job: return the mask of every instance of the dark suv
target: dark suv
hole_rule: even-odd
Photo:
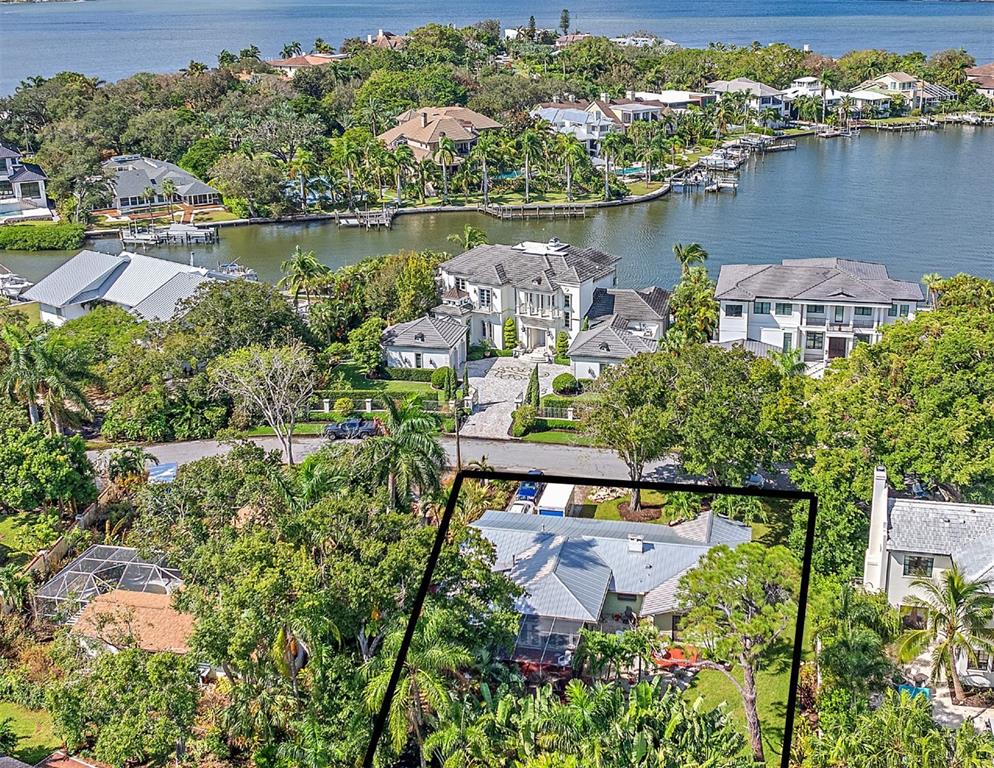
[[[365,420],[360,418],[350,418],[340,422],[334,423],[330,423],[324,427],[323,436],[331,440],[342,439],[362,439],[376,435],[377,429],[375,422]]]

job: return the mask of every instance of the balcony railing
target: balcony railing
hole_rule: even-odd
[[[562,317],[563,311],[557,307],[540,307],[536,305],[524,304],[517,304],[516,313],[523,316],[546,318],[547,319],[557,319]]]

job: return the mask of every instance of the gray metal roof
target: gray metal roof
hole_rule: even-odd
[[[611,274],[620,258],[592,248],[579,248],[552,239],[548,244],[527,242],[515,246],[501,245],[481,245],[467,251],[442,264],[441,269],[448,274],[465,278],[476,284],[501,286],[508,285],[535,290],[553,290],[561,284],[578,285],[590,280],[596,280]]]
[[[650,338],[643,338],[617,325],[615,316],[611,316],[608,320],[577,334],[568,350],[568,356],[573,357],[594,358],[612,361],[624,360],[637,354],[652,352],[658,350],[658,342]]]
[[[934,554],[948,555],[972,578],[991,573],[994,567],[994,506],[907,499],[890,499],[889,504],[889,549]]]
[[[781,91],[769,85],[743,77],[739,77],[731,80],[718,80],[711,82],[706,85],[707,90],[716,93],[739,92],[745,92],[752,96],[763,97],[776,96],[781,94]]]
[[[919,283],[890,279],[884,265],[837,258],[812,258],[808,259],[784,259],[781,264],[752,265],[744,264],[723,265],[720,270],[715,293],[716,298],[749,301],[757,299],[782,299],[822,302],[864,302],[874,304],[889,304],[897,300],[924,301],[924,296]]]
[[[8,181],[13,182],[23,182],[42,181],[47,180],[47,176],[38,165],[30,163],[21,163],[20,166],[15,166],[16,169]]]
[[[586,316],[593,321],[613,315],[617,315],[628,320],[653,322],[667,319],[668,313],[669,293],[656,285],[641,289],[596,288],[593,294],[590,307]]]
[[[198,287],[212,278],[198,272],[181,272],[176,274],[134,306],[132,311],[141,319],[151,321],[162,321],[169,320],[175,315],[177,306],[180,302],[194,295]]]
[[[162,182],[170,178],[176,186],[177,192],[181,197],[210,194],[220,194],[217,190],[201,181],[191,174],[173,163],[139,156],[124,156],[108,160],[102,165],[115,173],[115,194],[117,198],[144,197],[146,187],[152,187],[161,193]]]
[[[94,298],[99,298],[106,283],[121,272],[128,262],[127,255],[113,255],[91,250],[83,250],[26,291],[22,296],[25,300],[36,301],[54,307],[62,307],[79,302],[76,298],[89,294],[95,294]]]
[[[465,324],[442,317],[435,317],[428,315],[409,322],[397,324],[387,328],[383,335],[383,345],[388,346],[415,347],[430,349],[442,349],[449,350],[455,347],[465,338],[466,332]]]
[[[517,609],[524,614],[589,621],[598,621],[607,591],[647,596],[695,565],[711,546],[721,543],[733,545],[751,540],[750,527],[707,514],[694,521],[674,526],[527,515],[502,511],[487,511],[473,525],[496,547],[495,569],[505,573],[527,593],[517,601]],[[641,537],[641,544],[633,549],[628,541],[632,535]]]

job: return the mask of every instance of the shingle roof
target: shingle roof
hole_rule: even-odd
[[[550,291],[555,289],[559,284],[578,285],[589,280],[597,280],[612,273],[620,258],[592,248],[579,248],[554,240],[547,244],[526,242],[515,246],[501,245],[480,245],[443,263],[440,268],[449,274],[466,278],[475,283],[486,285],[513,285],[517,287]]]
[[[628,320],[653,322],[666,319],[668,315],[668,307],[669,293],[661,288],[654,286],[639,290],[634,289],[596,288],[593,294],[590,307],[586,316],[592,321],[614,315],[620,316]]]
[[[721,266],[715,293],[716,299],[753,300],[759,298],[785,299],[809,301],[858,301],[880,304],[888,304],[895,300],[923,301],[924,296],[918,283],[890,279],[884,265],[836,258],[810,258],[806,259],[784,259],[782,264],[758,265],[731,264]]]
[[[9,158],[14,159],[18,158],[21,156],[20,152],[1,143],[0,144],[0,159],[5,159]]]
[[[443,134],[454,141],[467,141],[476,137],[480,131],[500,128],[501,124],[490,118],[465,107],[426,107],[406,111],[397,116],[397,125],[377,137],[386,144],[391,144],[402,138],[425,144],[437,143]]]
[[[601,323],[585,331],[579,331],[569,348],[568,355],[572,357],[594,358],[612,360],[624,360],[637,354],[657,351],[658,345],[654,339],[644,338],[616,325],[617,316],[611,316],[610,321]]]
[[[990,545],[994,538],[994,506],[905,499],[889,500],[888,549],[947,555],[973,579],[986,575],[989,579],[994,567],[994,548]]]
[[[435,317],[428,315],[409,322],[397,324],[386,329],[383,335],[383,345],[388,346],[404,346],[434,349],[452,349],[465,338],[466,328],[465,324],[445,318]]]
[[[966,69],[965,73],[967,77],[994,77],[994,62],[977,66]]]
[[[48,178],[39,166],[31,163],[22,163],[11,176],[9,182],[20,182],[43,181]]]
[[[130,631],[140,648],[151,653],[166,652],[181,654],[188,652],[188,643],[193,631],[193,616],[176,610],[171,606],[171,595],[116,589],[93,598],[82,611],[72,629],[75,634],[107,641],[114,646],[115,632]]]
[[[217,190],[201,181],[191,174],[171,162],[136,156],[122,156],[118,158],[112,158],[104,163],[103,167],[115,173],[115,193],[118,198],[143,197],[146,188],[151,187],[161,191],[161,185],[167,179],[171,179],[176,186],[178,194],[182,197],[194,195],[220,194]]]
[[[506,572],[510,578],[525,589],[526,594],[516,602],[520,613],[588,621],[598,621],[607,591],[641,595],[650,593],[693,567],[711,546],[720,543],[734,545],[751,540],[750,527],[706,514],[691,523],[671,526],[573,518],[557,518],[487,510],[473,525],[496,547],[495,569]],[[627,541],[631,535],[643,537],[641,545],[634,552]]]

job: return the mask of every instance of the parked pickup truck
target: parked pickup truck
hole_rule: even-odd
[[[335,423],[330,423],[325,426],[323,432],[324,437],[330,440],[343,439],[362,439],[373,436],[377,433],[377,428],[374,422],[365,420],[360,418],[350,418],[343,421]]]

